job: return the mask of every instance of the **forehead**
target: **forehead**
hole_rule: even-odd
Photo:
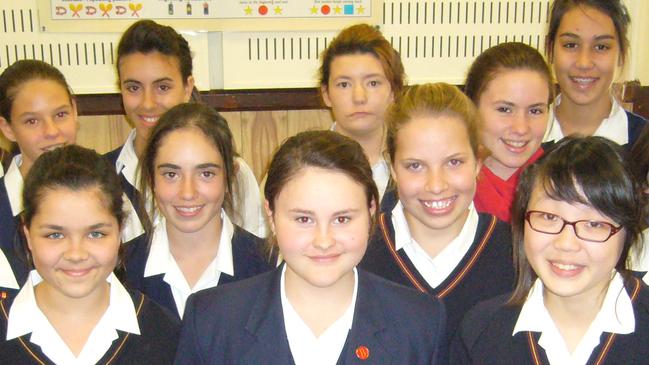
[[[203,131],[195,127],[186,127],[184,128],[176,129],[169,132],[160,140],[156,157],[156,162],[159,163],[166,161],[183,160],[187,162],[192,161],[199,163],[216,160],[221,162],[222,156],[214,141],[203,133]]]
[[[112,216],[107,203],[109,198],[97,185],[76,189],[58,186],[44,188],[39,191],[39,196],[36,201],[38,208],[33,219],[64,221],[68,220],[71,223],[80,221],[84,222],[89,219],[97,219],[98,214],[103,217]]]
[[[593,7],[581,5],[573,7],[564,14],[559,25],[557,35],[560,36],[566,33],[570,33],[586,37],[606,35],[617,36],[615,26],[611,17],[602,11]]]
[[[446,156],[450,154],[461,152],[471,151],[471,146],[469,136],[468,128],[465,121],[458,116],[448,113],[433,115],[422,114],[414,116],[407,121],[398,129],[396,134],[397,144],[396,152],[405,152],[420,151],[432,156]]]
[[[169,78],[176,80],[182,80],[180,67],[180,63],[177,57],[163,54],[157,51],[146,53],[138,52],[126,55],[121,58],[118,65],[121,81],[128,79],[137,81],[154,79]]]
[[[330,73],[332,78],[344,76],[376,74],[385,76],[384,68],[378,57],[370,53],[356,53],[352,54],[347,54],[334,57],[331,63]]]
[[[62,85],[55,81],[46,79],[33,79],[21,84],[16,88],[12,105],[12,114],[20,111],[22,107],[30,108],[49,107],[58,107],[70,104],[70,96],[67,89]]]
[[[357,209],[365,205],[367,200],[365,190],[361,183],[356,181],[346,174],[340,171],[309,166],[301,168],[286,182],[275,199],[276,204],[318,211],[338,211],[352,208]]]
[[[484,97],[501,97],[505,96],[509,99],[527,100],[532,99],[542,99],[541,102],[547,102],[550,92],[548,78],[543,74],[534,70],[524,69],[518,69],[514,70],[508,69],[496,71],[492,80],[488,82],[481,96]]]

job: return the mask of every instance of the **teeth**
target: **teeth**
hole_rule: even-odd
[[[527,141],[521,141],[507,140],[503,139],[503,141],[504,143],[513,147],[519,148],[524,147],[527,143]]]
[[[182,212],[188,213],[192,213],[198,211],[200,208],[200,206],[196,206],[194,207],[176,207],[176,209]]]
[[[148,117],[142,116],[141,119],[142,119],[146,122],[150,123],[154,123],[157,122],[158,118],[159,117]]]
[[[562,270],[571,271],[571,270],[575,270],[579,267],[575,265],[556,263],[552,263],[552,265]]]
[[[56,144],[58,145],[54,145],[43,148],[44,151],[51,151],[55,149],[63,146],[63,144]]]
[[[572,80],[580,84],[584,85],[592,83],[597,79],[593,78],[589,78],[573,77]]]
[[[445,199],[447,200],[433,201],[423,201],[423,203],[426,207],[434,209],[444,209],[448,207],[452,203],[452,199]]]

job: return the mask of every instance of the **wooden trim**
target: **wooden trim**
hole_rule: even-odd
[[[220,111],[226,112],[237,111],[260,111],[289,110],[321,109],[325,108],[320,96],[318,88],[302,88],[298,89],[270,89],[248,90],[213,90],[199,93],[204,102]],[[89,94],[76,96],[79,111],[79,115],[119,115],[124,113],[122,107],[120,94]],[[649,120],[649,86],[641,86],[638,81],[632,81],[625,84],[622,91],[622,100],[633,104],[633,111]]]

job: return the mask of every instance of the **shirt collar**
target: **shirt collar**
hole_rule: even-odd
[[[19,168],[22,164],[22,156],[19,154],[13,158],[9,167],[4,177],[4,181],[8,196],[13,216],[17,216],[23,211],[22,193],[24,181]]]
[[[622,334],[634,333],[635,321],[632,302],[624,287],[623,280],[620,274],[616,272],[611,281],[601,307],[597,315],[573,352],[569,354],[564,340],[544,304],[543,297],[543,284],[540,278],[536,280],[522,308],[512,334],[525,331],[538,332],[542,333],[538,344],[545,349],[551,363],[586,363],[594,348],[598,346],[602,332]]]
[[[139,160],[135,152],[134,143],[136,135],[136,131],[134,128],[129,134],[124,144],[116,161],[115,165],[117,173],[121,173],[131,185],[137,189],[139,189],[137,182],[138,166]]]
[[[628,144],[628,118],[626,113],[622,107],[612,95],[611,100],[612,106],[608,117],[603,120],[593,135],[607,138],[621,145]],[[556,108],[561,102],[561,95],[558,95],[555,100],[553,108],[550,108],[550,113],[548,127],[544,138],[544,142],[551,141],[560,141],[564,136],[561,130],[560,124],[555,113]]]
[[[3,251],[0,249],[0,287],[8,288],[13,289],[19,289],[20,287],[18,284],[10,264]]]
[[[144,277],[148,277],[167,273],[171,264],[175,264],[175,260],[171,254],[169,247],[169,241],[166,228],[166,220],[162,215],[158,215],[155,226],[149,254],[145,268]],[[213,262],[215,269],[219,272],[234,276],[234,267],[232,249],[232,239],[234,235],[234,227],[224,210],[221,210],[222,227],[218,250]]]
[[[16,297],[10,309],[7,328],[7,340],[22,336],[31,333],[30,342],[40,346],[44,354],[56,363],[69,363],[74,364],[95,363],[102,357],[110,347],[113,341],[119,337],[117,330],[139,335],[140,331],[134,304],[129,294],[112,272],[106,280],[110,283],[110,300],[108,308],[91,333],[78,357],[73,355],[36,303],[34,288],[43,280],[34,269],[30,274],[27,281]]]

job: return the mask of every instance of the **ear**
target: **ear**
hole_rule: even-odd
[[[397,178],[396,173],[394,169],[393,163],[391,162],[388,163],[389,166],[390,174],[395,183],[397,182]]]
[[[270,207],[269,202],[266,198],[264,201],[264,210],[270,226],[272,232],[274,235],[276,231],[275,228],[275,224],[274,220],[273,213]]]
[[[327,85],[321,85],[320,89],[323,100],[326,106],[330,108],[332,107],[332,103],[330,98],[328,94],[328,89]]]
[[[0,129],[6,138],[13,142],[17,142],[12,128],[10,124],[4,117],[0,117]]]
[[[188,76],[188,77],[184,86],[184,101],[187,102],[191,99],[192,93],[195,85],[195,81],[193,76],[192,75]]]
[[[372,200],[370,206],[369,210],[370,212],[370,216],[374,216],[376,212],[377,208],[377,202],[374,200]]]
[[[23,232],[27,242],[27,245],[30,251],[33,251],[31,245],[31,240],[29,232],[29,230],[26,225],[23,224],[22,226]]]
[[[77,132],[78,132],[80,128],[80,124],[78,121],[78,112],[76,100],[73,97],[71,100],[72,111],[76,126],[76,128]]]

